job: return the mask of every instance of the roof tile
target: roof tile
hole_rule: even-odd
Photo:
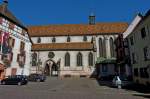
[[[51,43],[37,44],[33,44],[32,47],[32,51],[42,51],[57,50],[93,50],[94,46],[93,47],[93,43],[89,42],[70,42],[68,43]]]
[[[107,34],[118,33],[122,33],[127,29],[128,25],[127,23],[123,23],[119,22],[121,23],[117,22],[119,23],[98,23],[94,25],[84,24],[69,24],[59,25],[55,25],[39,26],[30,26],[28,27],[29,33],[31,37],[46,36],[58,36],[75,35],[92,35]]]

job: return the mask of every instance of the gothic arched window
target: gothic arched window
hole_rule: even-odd
[[[99,56],[102,57],[103,57],[103,43],[102,38],[99,38]]]
[[[106,57],[106,38],[104,38],[103,41],[103,52],[102,50],[103,54],[103,57]]]
[[[111,57],[114,57],[115,55],[114,42],[112,36],[109,40],[110,45],[110,49]]]
[[[87,36],[83,36],[83,41],[87,41]]]
[[[41,39],[40,36],[37,40],[37,43],[41,43]]]
[[[37,64],[37,53],[33,53],[32,56],[32,66],[36,66]]]
[[[79,52],[77,55],[77,66],[82,66],[83,65],[82,62],[82,54]]]
[[[70,42],[71,40],[70,36],[67,37],[67,42]]]
[[[90,52],[88,56],[88,58],[89,66],[93,66],[93,54]]]
[[[52,43],[55,43],[56,42],[56,38],[54,36],[52,39]]]
[[[67,52],[65,55],[65,66],[70,66],[70,54]]]

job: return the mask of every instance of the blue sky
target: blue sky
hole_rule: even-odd
[[[92,11],[93,12],[94,12],[96,16],[96,22],[121,22],[119,21],[131,22],[131,21],[138,12],[141,12],[143,15],[149,8],[150,10],[150,0],[8,0],[9,2],[9,9],[14,13],[16,17],[22,21],[25,25],[38,25],[57,24],[73,24],[88,23],[88,17]],[[1,0],[0,0],[1,3],[3,1]]]

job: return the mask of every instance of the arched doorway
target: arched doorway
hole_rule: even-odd
[[[45,62],[44,74],[47,76],[58,76],[58,67],[59,67],[57,63],[54,63],[56,62],[50,59]]]

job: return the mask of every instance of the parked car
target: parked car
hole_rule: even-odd
[[[127,77],[123,76],[115,76],[113,79],[112,84],[115,88],[116,87],[120,88],[128,86],[133,84],[133,82],[132,81],[127,79]]]
[[[43,74],[30,74],[28,78],[29,82],[30,81],[43,82],[46,80],[46,76]]]
[[[115,75],[107,75],[105,76],[101,76],[99,79],[99,80],[104,81],[112,81]]]
[[[13,85],[15,85],[16,84],[20,86],[20,85],[24,85],[28,83],[28,82],[27,78],[24,77],[20,75],[16,75],[12,76],[9,76],[2,80],[1,81],[2,86],[3,85],[7,84],[8,86],[8,84]]]
[[[24,75],[15,75],[18,77],[23,78],[28,80],[28,76]]]

